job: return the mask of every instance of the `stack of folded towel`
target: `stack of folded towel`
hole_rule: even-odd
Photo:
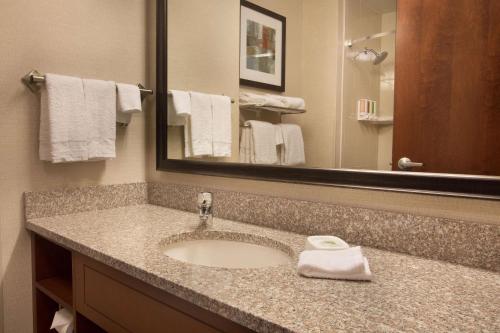
[[[231,102],[230,98],[226,96],[203,94],[203,93],[172,90],[172,98],[168,108],[168,125],[173,126],[184,126],[184,135],[185,157],[199,157],[203,156],[224,157],[231,157],[232,132],[231,117]]]
[[[45,84],[41,94],[40,137],[39,153],[40,159],[54,163],[103,160],[115,158],[116,122],[119,113],[123,112],[129,114],[141,111],[140,92],[138,86],[122,85],[125,89],[120,89],[115,82],[77,78],[50,73],[46,75]]]
[[[372,281],[372,276],[367,259],[362,252],[361,247],[351,247],[345,248],[344,241],[340,240],[342,243],[338,242],[339,238],[333,240],[337,242],[338,246],[327,245],[315,247],[311,250],[302,251],[299,257],[298,268],[298,273],[306,277],[348,280],[355,280]],[[308,242],[310,246],[318,241]],[[324,238],[328,236],[320,236]]]
[[[280,95],[266,94],[257,94],[246,92],[241,92],[240,95],[240,104],[243,105],[269,106],[297,109],[301,110],[305,109],[305,103],[304,99],[296,97],[289,97]]]
[[[245,122],[245,126],[241,129],[240,148],[240,162],[252,164],[274,164],[291,166],[305,164],[305,157],[303,137],[300,126],[293,124],[280,124],[274,125],[270,123],[256,120],[250,120]]]

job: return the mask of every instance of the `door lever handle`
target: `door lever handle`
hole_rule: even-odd
[[[424,164],[419,162],[412,162],[409,158],[405,157],[402,157],[404,158],[399,159],[398,164],[399,169],[404,170],[409,170],[414,167],[423,167]]]

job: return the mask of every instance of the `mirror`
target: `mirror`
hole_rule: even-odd
[[[499,10],[485,0],[474,2],[436,1],[355,0],[168,0],[166,15],[168,53],[166,57],[168,91],[166,129],[160,131],[164,159],[171,162],[182,161],[206,166],[244,166],[248,170],[265,166],[306,170],[340,170],[384,171],[390,174],[435,173],[493,176],[496,182],[500,175],[500,99],[498,92],[500,46]]]

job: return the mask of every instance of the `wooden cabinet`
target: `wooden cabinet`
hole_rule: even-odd
[[[76,333],[99,333],[103,332],[116,333],[156,333],[181,332],[198,333],[233,332],[253,332],[248,329],[227,319],[210,312],[96,261],[77,253],[73,253],[34,234],[33,239],[35,333],[47,333],[54,313],[61,305],[72,311],[76,319]]]

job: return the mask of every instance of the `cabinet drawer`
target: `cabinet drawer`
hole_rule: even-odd
[[[76,307],[78,311],[111,333],[122,333],[126,332],[139,333],[156,333],[181,332],[198,333],[233,332],[252,332],[237,324],[176,297],[148,285],[122,273],[80,255],[75,255],[75,262],[74,271],[76,295]]]

